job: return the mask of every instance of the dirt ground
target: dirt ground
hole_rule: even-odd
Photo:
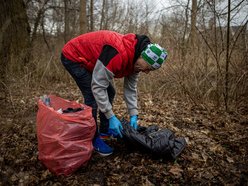
[[[95,153],[93,155],[87,166],[79,168],[75,173],[68,177],[60,176],[56,176],[48,171],[38,159],[38,153],[36,133],[36,116],[37,110],[36,99],[43,94],[48,92],[44,90],[30,91],[28,96],[24,97],[22,93],[17,91],[12,93],[8,104],[1,99],[0,140],[0,185],[116,185],[248,185],[248,111],[246,107],[238,114],[234,112],[226,113],[218,110],[214,107],[195,106],[178,98],[172,97],[161,100],[157,99],[151,99],[151,96],[140,92],[139,105],[140,103],[140,125],[147,126],[152,124],[156,124],[163,128],[167,128],[174,132],[176,136],[186,137],[187,147],[175,161],[155,158],[148,154],[129,148],[123,143],[116,141],[109,142],[116,149],[113,155],[106,157],[102,157]],[[53,90],[58,95],[64,98],[72,100],[76,100],[80,99],[80,95],[76,89],[74,90],[63,85],[58,85],[57,89],[53,86]],[[121,93],[116,96],[114,111],[118,117],[122,117],[126,115],[126,109]]]

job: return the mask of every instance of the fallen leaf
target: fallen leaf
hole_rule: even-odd
[[[214,152],[215,153],[223,153],[224,151],[222,146],[218,144],[213,144],[215,145],[210,146],[210,151]]]
[[[177,178],[180,178],[182,175],[183,169],[180,169],[182,168],[178,165],[174,165],[170,168],[169,173],[170,173]]]
[[[230,163],[234,163],[234,160],[232,158],[227,156],[227,161]]]

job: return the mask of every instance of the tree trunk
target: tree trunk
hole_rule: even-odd
[[[105,4],[106,6],[105,2],[107,1],[103,0],[102,5],[101,19],[100,22],[100,30],[104,29],[103,28],[103,24],[105,20]]]
[[[216,21],[217,19],[216,6],[216,2],[214,1],[212,1],[212,4],[211,4],[213,12],[213,17],[211,21],[212,31],[211,35],[212,39],[211,38],[212,43],[213,51],[215,58],[214,56],[216,63],[216,99],[217,105],[215,106],[219,107],[220,105],[221,91],[221,75],[220,60],[220,56],[218,50],[219,52],[218,44],[218,40],[217,33],[219,29],[217,29],[217,25]]]
[[[68,2],[69,4],[68,0],[64,0],[64,26],[65,24],[64,29],[64,42],[66,43],[69,39],[70,32],[69,19],[69,15]]]
[[[80,0],[80,34],[86,33],[87,31],[87,23],[86,8],[86,0]]]
[[[30,28],[29,25],[24,2],[21,0],[9,0],[0,2],[0,10],[1,14],[0,19],[0,74],[0,92],[6,94],[0,95],[6,97],[7,77],[7,70],[10,70],[10,72],[18,72],[22,71],[24,66],[28,63],[28,51],[30,42],[29,39]]]
[[[103,29],[106,30],[109,28],[109,15],[110,7],[109,4],[112,3],[107,0],[105,2],[105,10],[104,15],[105,13],[104,17],[105,17]]]
[[[94,31],[94,0],[90,0],[90,31]]]
[[[191,52],[194,52],[195,46],[196,40],[195,42],[196,36],[196,27],[197,11],[197,0],[192,0],[192,4],[191,17],[191,29],[190,36],[191,50],[192,48]]]
[[[230,36],[230,21],[231,17],[230,19],[231,9],[231,0],[228,0],[228,12],[227,29],[227,40],[226,45],[227,43],[226,47],[227,45],[226,52],[226,63],[225,80],[225,95],[224,93],[225,97],[224,96],[225,103],[225,108],[227,112],[228,110],[229,93],[229,65],[230,61],[229,52]]]
[[[186,60],[186,56],[188,48],[188,42],[185,41],[187,41],[186,36],[188,29],[188,24],[189,16],[188,12],[190,0],[188,0],[187,3],[185,11],[185,21],[183,34],[181,44],[181,57],[180,59],[182,60],[180,60],[182,63],[181,67],[183,68]]]

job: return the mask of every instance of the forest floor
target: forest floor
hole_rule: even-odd
[[[1,116],[0,123],[0,185],[116,185],[248,185],[248,112],[247,108],[238,114],[234,112],[228,113],[220,111],[214,107],[195,106],[179,98],[171,97],[161,100],[157,99],[153,99],[148,95],[140,92],[139,96],[140,112],[140,125],[146,126],[155,124],[162,128],[167,128],[174,132],[177,137],[185,137],[187,142],[187,146],[178,158],[174,161],[154,158],[148,154],[144,154],[138,151],[131,150],[126,146],[116,141],[111,142],[116,151],[111,155],[107,157],[102,157],[94,152],[91,159],[86,166],[80,168],[70,176],[66,177],[62,176],[56,176],[47,170],[38,159],[38,144],[36,136],[36,128],[37,98],[44,93],[51,93],[46,90],[30,91],[24,97],[22,91],[17,90],[11,94],[8,106],[2,99],[0,111]],[[53,87],[57,95],[70,100],[76,100],[80,99],[80,95],[75,87],[67,87],[63,84],[59,84]],[[126,113],[126,108],[121,94],[118,94],[114,103],[114,111],[118,117],[123,117]]]

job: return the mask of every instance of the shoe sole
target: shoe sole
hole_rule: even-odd
[[[111,155],[113,152],[109,153],[102,153],[96,150],[94,151],[96,152],[100,155],[104,157]]]

